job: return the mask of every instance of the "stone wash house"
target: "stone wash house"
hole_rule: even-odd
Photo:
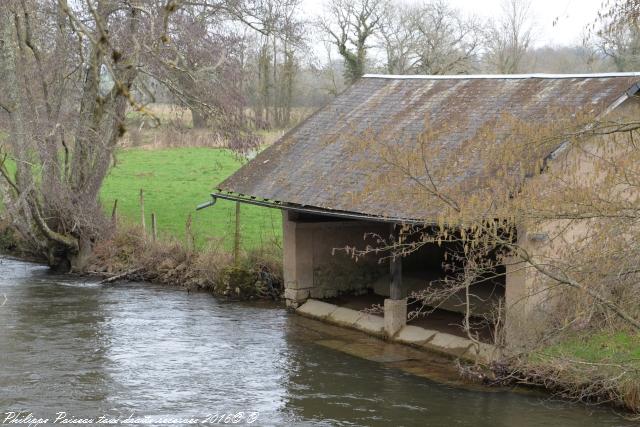
[[[409,291],[419,289],[443,274],[442,267],[446,247],[429,246],[394,262],[380,263],[376,256],[368,255],[355,262],[346,254],[332,249],[363,244],[365,233],[391,234],[396,223],[428,223],[438,216],[437,209],[415,201],[411,196],[412,183],[376,182],[376,157],[369,152],[355,149],[356,137],[372,138],[383,144],[413,144],[426,127],[447,123],[447,131],[429,141],[435,149],[459,153],[465,164],[472,164],[473,151],[465,149],[465,142],[492,120],[496,121],[505,112],[522,119],[533,120],[551,109],[586,111],[599,115],[606,114],[634,102],[640,74],[617,73],[613,74],[567,75],[404,76],[367,75],[258,155],[217,187],[213,197],[280,209],[283,216],[283,237],[285,296],[288,307],[297,308],[310,299],[339,303],[347,295],[378,297],[385,308],[384,318],[372,330],[388,336],[396,336],[406,323],[406,296]],[[523,295],[528,285],[526,274],[506,272],[506,277],[477,290],[485,300],[505,298],[507,307]],[[466,182],[472,191],[474,183],[474,169],[438,171],[438,161],[434,158],[432,168],[458,182]],[[442,307],[452,313],[460,311],[459,302],[451,301]]]

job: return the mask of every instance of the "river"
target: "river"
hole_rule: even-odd
[[[632,425],[608,409],[552,401],[546,396],[464,387],[453,381],[451,364],[419,352],[290,314],[285,310],[266,303],[244,304],[224,302],[207,295],[142,283],[100,285],[95,281],[55,275],[41,266],[0,257],[0,424],[8,424],[9,412],[25,411],[19,416],[54,420],[65,412],[63,420],[121,421],[174,422],[204,421],[208,415],[234,413],[241,422],[253,421],[253,425],[368,426],[616,426]]]

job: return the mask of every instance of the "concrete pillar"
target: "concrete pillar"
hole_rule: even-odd
[[[295,214],[287,211],[283,211],[283,270],[285,289],[284,296],[288,307],[296,308],[307,300],[313,287],[313,233],[312,229],[301,227],[293,220]]]
[[[406,325],[407,317],[407,299],[384,299],[384,326],[385,332],[388,337],[392,337]]]

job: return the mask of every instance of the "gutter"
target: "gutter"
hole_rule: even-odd
[[[342,211],[327,209],[311,206],[299,205],[267,200],[259,200],[254,197],[249,197],[228,193],[216,192],[210,194],[213,200],[201,204],[196,207],[196,210],[201,210],[214,205],[218,199],[238,202],[263,207],[303,213],[320,215],[355,220],[365,220],[377,222],[392,223],[417,224],[425,224],[424,220],[411,219],[396,217],[388,217],[364,214],[346,211]]]

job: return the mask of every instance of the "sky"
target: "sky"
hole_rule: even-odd
[[[530,5],[532,17],[536,25],[536,36],[534,41],[536,46],[548,45],[557,46],[563,46],[581,43],[584,30],[586,26],[594,22],[603,0],[532,0]],[[448,0],[447,3],[460,10],[486,18],[490,18],[501,13],[502,0]],[[553,24],[557,18],[557,24]]]
[[[595,20],[598,11],[604,0],[531,0],[531,13],[537,29],[534,44],[537,47],[545,45],[560,46],[572,45],[581,42],[584,28]],[[487,19],[497,16],[501,13],[501,5],[503,0],[443,0],[453,7],[467,13]],[[323,0],[303,0],[304,10],[311,15],[320,15],[323,10]],[[401,3],[410,1],[414,2],[417,0],[390,0],[395,3]],[[557,17],[557,24],[553,24]]]

